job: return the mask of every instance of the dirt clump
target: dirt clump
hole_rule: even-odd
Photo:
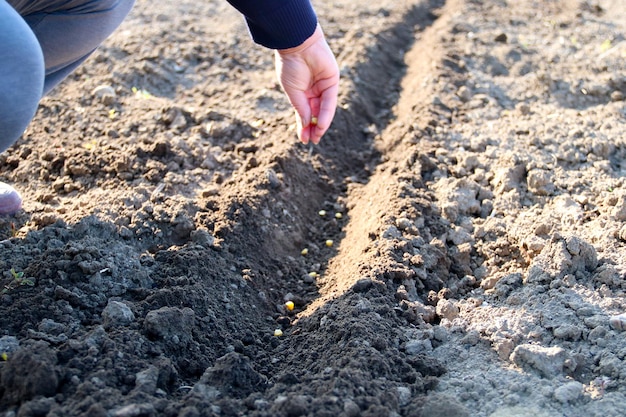
[[[625,10],[618,0],[493,1],[437,0],[388,1],[366,4],[342,1],[315,4],[342,73],[339,109],[331,129],[318,147],[298,144],[291,110],[275,79],[271,52],[252,44],[241,17],[224,2],[211,2],[138,2],[127,22],[73,75],[42,101],[35,119],[16,145],[0,156],[0,177],[21,191],[25,200],[22,212],[0,220],[0,355],[0,416],[198,417],[203,416],[621,416],[626,402],[624,331],[626,327],[626,197],[623,162],[626,156]]]

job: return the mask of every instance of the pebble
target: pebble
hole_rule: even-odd
[[[156,392],[159,375],[159,369],[155,366],[149,366],[148,368],[142,371],[136,373],[135,378],[135,385],[137,389],[145,393],[152,395]]]
[[[92,93],[94,96],[101,100],[102,104],[109,105],[115,103],[116,93],[113,87],[109,85],[100,85],[95,87]]]
[[[412,227],[413,226],[413,222],[409,219],[405,217],[401,217],[403,218],[398,218],[396,221],[396,227],[400,230],[406,230]]]
[[[568,358],[567,352],[563,348],[557,347],[546,347],[530,344],[520,344],[514,350],[511,359],[514,363],[521,367],[528,367],[537,371],[542,375],[546,377],[554,377],[562,374],[565,362]]]
[[[19,347],[19,341],[16,337],[12,336],[3,336],[1,337],[0,338],[0,353],[10,353],[16,351]]]
[[[343,409],[345,417],[355,417],[359,416],[361,411],[360,408],[357,403],[350,399],[347,399],[344,403]]]
[[[553,333],[556,338],[575,341],[579,340],[582,333],[582,330],[578,327],[574,325],[570,324],[564,324],[554,329]]]
[[[103,324],[105,328],[110,328],[129,325],[131,323],[135,320],[134,312],[124,303],[117,301],[110,300],[102,312]]]
[[[214,246],[215,242],[215,237],[210,234],[207,230],[199,229],[191,231],[190,235],[193,242],[205,248],[209,248]]]
[[[554,397],[560,402],[564,404],[574,402],[579,398],[583,391],[583,384],[577,381],[571,381],[555,389],[554,393]]]
[[[364,278],[360,279],[354,284],[353,289],[355,292],[359,293],[367,291],[372,285],[372,280],[369,278]]]
[[[277,189],[281,187],[282,183],[277,174],[273,169],[269,168],[265,171],[265,175],[267,180],[269,184],[272,189]]]
[[[439,317],[444,318],[451,321],[458,317],[459,313],[459,307],[451,300],[442,299],[438,301],[436,308],[436,312]]]
[[[405,350],[408,355],[416,355],[431,352],[433,349],[431,341],[428,339],[419,340],[417,339],[407,341],[405,345]]]
[[[470,101],[472,97],[472,93],[470,89],[466,86],[461,86],[457,91],[457,96],[465,103]]]
[[[473,414],[455,397],[443,394],[431,394],[426,399],[422,407],[420,415],[431,417],[469,417]]]
[[[398,388],[397,386],[398,400],[398,404],[402,407],[407,405],[410,403],[412,394],[410,388],[401,386],[399,386]]]
[[[618,315],[612,316],[609,319],[609,323],[612,329],[619,331],[625,331],[626,329],[626,313],[623,313]]]

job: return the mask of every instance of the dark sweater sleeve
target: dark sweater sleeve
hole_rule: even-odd
[[[226,0],[244,15],[253,40],[260,45],[273,49],[285,49],[298,46],[313,34],[317,25],[317,18],[314,10],[309,0]]]

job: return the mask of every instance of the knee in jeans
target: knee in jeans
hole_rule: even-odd
[[[28,125],[36,112],[43,91],[44,69],[44,62],[43,57],[37,43],[37,47],[11,48],[11,66],[5,64],[0,73],[0,153],[12,145],[21,135]]]

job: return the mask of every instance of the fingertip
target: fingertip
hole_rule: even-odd
[[[299,137],[300,141],[304,144],[308,144],[310,140],[310,135],[308,131],[307,133],[307,128],[304,128],[300,130]]]
[[[315,132],[315,133],[311,135],[310,141],[314,144],[316,145],[320,142],[323,135],[322,135],[317,132]]]

